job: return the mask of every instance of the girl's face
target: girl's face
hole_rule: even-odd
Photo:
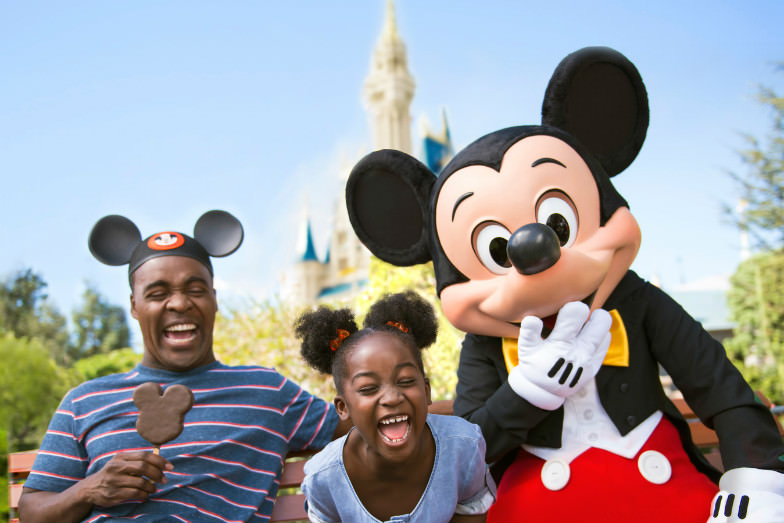
[[[424,376],[411,349],[397,335],[382,332],[372,334],[363,339],[347,357],[346,365],[347,375],[343,383],[343,389],[335,398],[336,410],[342,420],[351,419],[370,450],[386,460],[396,462],[402,461],[413,454],[422,439],[426,422],[427,408],[431,402],[429,381]]]

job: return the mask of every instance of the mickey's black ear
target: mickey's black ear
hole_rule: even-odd
[[[211,256],[216,257],[228,256],[237,250],[243,241],[244,234],[242,226],[238,219],[228,212],[220,210],[213,210],[205,213],[199,218],[194,227],[194,239],[198,241]]]
[[[427,262],[431,260],[428,244],[428,214],[430,195],[436,177],[426,166],[414,158],[400,151],[388,149],[370,153],[357,163],[350,174],[346,186],[346,200],[348,215],[355,232],[364,245],[379,258],[396,266],[408,266]]]
[[[102,218],[94,225],[90,233],[88,241],[89,250],[97,260],[105,264],[115,266],[127,264],[133,251],[142,239],[140,231],[132,221],[125,217],[118,215],[110,215]]]
[[[611,177],[621,172],[632,162],[639,152],[645,139],[649,120],[649,111],[647,93],[641,77],[635,66],[621,53],[606,47],[588,47],[568,55],[557,67],[547,87],[542,110],[542,123],[562,129],[575,137],[594,154]]]

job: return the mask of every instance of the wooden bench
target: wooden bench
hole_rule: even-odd
[[[270,522],[279,523],[298,521],[307,521],[307,514],[304,507],[304,496],[299,489],[304,477],[304,465],[307,459],[315,453],[314,451],[301,451],[289,453],[286,458],[280,481],[279,490],[271,517]],[[23,483],[31,471],[37,451],[9,453],[9,493],[10,523],[18,523],[18,516],[17,512],[19,499],[22,493]]]
[[[683,398],[677,398],[672,401],[689,424],[692,439],[695,444],[703,453],[708,461],[720,471],[724,470],[718,446],[718,436],[714,431],[703,424],[688,405]],[[784,438],[784,428],[779,417],[784,415],[784,407],[773,405],[771,401],[760,391],[756,391],[756,395],[762,404],[770,409],[772,413],[780,433]]]
[[[281,477],[279,491],[270,521],[279,523],[295,521],[307,521],[307,516],[304,507],[304,496],[299,489],[304,476],[304,464],[314,451],[292,452],[287,455]],[[720,470],[724,470],[718,450],[718,438],[715,432],[704,425],[696,416],[683,399],[675,399],[673,402],[689,423],[692,437],[697,447],[705,453],[707,459]],[[36,451],[9,453],[9,493],[11,513],[11,523],[17,523],[16,512],[24,481],[32,467]],[[780,432],[784,437],[784,430],[778,416],[784,415],[784,407],[774,406],[761,392],[757,391],[760,401],[772,411]],[[453,414],[453,400],[441,400],[433,403],[430,408],[430,412],[438,414],[449,415]]]

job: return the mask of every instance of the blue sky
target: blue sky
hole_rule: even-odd
[[[68,316],[89,280],[114,303],[127,305],[129,291],[124,269],[103,266],[87,250],[87,235],[94,222],[106,214],[122,214],[135,221],[144,236],[167,228],[189,233],[200,214],[216,207],[234,213],[245,226],[245,243],[232,257],[215,261],[219,297],[238,304],[244,296],[260,300],[275,292],[279,277],[295,256],[298,223],[305,201],[311,204],[319,254],[323,256],[333,207],[341,202],[343,170],[370,149],[371,137],[360,94],[384,16],[385,0],[299,1],[113,1],[1,1],[0,6],[0,245],[0,277],[29,266],[44,277],[53,303]],[[652,115],[647,140],[637,160],[614,181],[641,225],[644,243],[633,267],[644,278],[658,278],[666,289],[713,274],[732,273],[740,258],[740,235],[721,216],[721,203],[734,203],[738,197],[726,171],[743,171],[736,151],[744,146],[741,132],[764,137],[770,128],[770,114],[753,99],[759,83],[781,91],[784,78],[773,65],[784,60],[784,3],[777,1],[547,1],[396,0],[397,21],[417,87],[412,107],[413,125],[424,115],[436,127],[445,108],[456,149],[488,132],[512,125],[538,123],[543,91],[554,68],[564,55],[587,45],[609,45],[624,53],[638,66],[648,90]]]

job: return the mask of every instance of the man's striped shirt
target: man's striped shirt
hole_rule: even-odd
[[[185,416],[183,432],[175,439],[161,446],[160,454],[173,464],[174,470],[166,472],[167,484],[157,484],[157,491],[145,500],[135,500],[108,508],[96,507],[84,522],[95,523],[114,521],[154,522],[264,522],[269,519],[277,491],[283,462],[288,451],[324,447],[331,439],[337,424],[337,416],[332,405],[310,394],[272,369],[256,366],[231,367],[216,362],[187,372],[179,373],[138,366],[128,373],[111,375],[86,382],[68,393],[53,417],[25,486],[43,491],[62,491],[81,479],[100,470],[111,457],[122,451],[152,450],[152,446],[138,435],[135,428],[138,411],[132,400],[133,389],[139,384],[152,381],[164,387],[177,383],[190,387],[194,395],[194,406]]]

